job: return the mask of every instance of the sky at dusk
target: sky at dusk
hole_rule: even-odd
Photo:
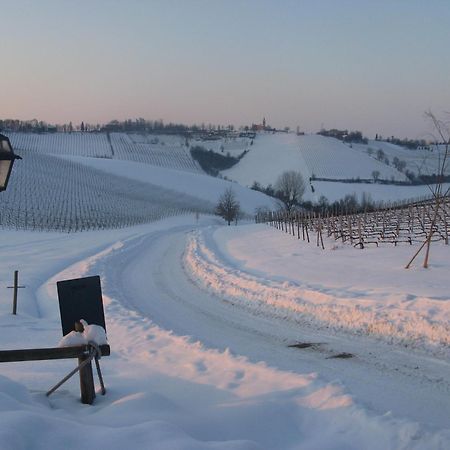
[[[430,109],[439,116],[450,110],[450,0],[279,0],[240,1],[236,0],[92,0],[88,1],[48,0],[0,0],[0,68],[0,118],[38,119],[53,123],[74,122],[104,123],[110,120],[141,117],[151,120],[162,119],[166,122],[228,124],[237,126],[260,122],[264,115],[271,126],[299,128],[307,132],[316,132],[320,127],[358,129],[371,137],[375,135],[422,138],[430,128],[423,113]]]

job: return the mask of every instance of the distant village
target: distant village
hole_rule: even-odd
[[[278,132],[286,133],[290,131],[289,126],[282,129],[277,129],[267,124],[265,116],[261,123],[248,126],[242,126],[236,129],[234,125],[219,125],[205,124],[188,126],[183,124],[165,123],[161,119],[154,121],[139,119],[121,121],[113,120],[104,125],[98,124],[90,124],[83,121],[79,124],[75,125],[71,122],[67,124],[59,124],[55,125],[34,119],[25,121],[13,119],[0,120],[0,131],[13,132],[52,133],[60,132],[64,133],[85,132],[143,132],[151,134],[177,134],[205,140],[218,140],[225,137],[245,137],[254,138],[257,132],[280,133]],[[299,132],[299,127],[297,127],[297,134],[304,134]]]
[[[43,133],[110,133],[115,132],[153,134],[178,135],[191,139],[211,141],[241,137],[254,139],[258,133],[292,133],[291,127],[277,128],[273,127],[268,124],[264,116],[262,122],[244,126],[237,128],[233,125],[196,124],[188,125],[173,123],[165,123],[162,119],[154,120],[147,120],[142,118],[134,119],[128,119],[123,121],[113,120],[105,124],[91,124],[83,121],[79,124],[68,123],[55,125],[35,119],[26,121],[14,119],[0,119],[0,132]],[[322,129],[317,134],[335,138],[347,143],[367,143],[368,139],[359,131],[353,131],[333,129],[328,130]],[[405,138],[401,139],[392,136],[385,139],[377,133],[375,140],[382,140],[408,148],[412,150],[421,149],[432,151],[436,143],[423,140]],[[296,135],[305,135],[298,125],[296,131]]]

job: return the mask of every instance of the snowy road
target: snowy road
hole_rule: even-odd
[[[262,361],[275,368],[300,374],[316,373],[326,383],[342,383],[345,392],[351,395],[356,404],[380,416],[390,411],[394,416],[419,422],[430,428],[447,428],[450,415],[450,385],[448,375],[450,367],[448,363],[422,353],[406,350],[361,336],[357,339],[349,335],[303,327],[286,319],[255,311],[224,300],[195,284],[182,261],[192,227],[180,226],[174,229],[157,231],[135,238],[97,262],[96,269],[102,273],[106,295],[152,320],[155,324],[180,336],[190,336],[193,341],[199,341],[208,348],[223,350],[228,348],[233,354],[245,356],[254,363]],[[311,342],[319,344],[306,349],[291,348],[287,346],[296,342]],[[331,358],[342,352],[351,353],[355,357],[348,359]],[[232,268],[239,273],[239,268]]]

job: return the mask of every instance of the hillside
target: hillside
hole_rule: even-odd
[[[351,193],[360,199],[364,194],[369,194],[375,201],[393,201],[428,196],[430,192],[427,186],[402,186],[373,183],[373,173],[378,171],[380,180],[406,181],[405,171],[428,175],[435,172],[438,161],[438,153],[425,150],[412,151],[383,141],[371,141],[367,144],[355,144],[347,145],[335,139],[317,135],[298,136],[292,133],[258,133],[254,139],[237,137],[229,137],[217,139],[189,139],[175,135],[154,135],[131,133],[83,133],[76,132],[39,134],[25,133],[8,133],[13,145],[19,153],[25,150],[28,154],[82,157],[94,160],[124,161],[138,163],[148,167],[153,176],[161,181],[162,177],[156,175],[170,169],[184,174],[203,175],[203,171],[189,153],[190,148],[199,146],[222,155],[236,157],[247,151],[245,155],[234,167],[220,172],[223,176],[244,186],[250,186],[256,181],[264,186],[275,183],[278,176],[286,170],[299,170],[308,185],[303,199],[318,202],[322,195],[330,201],[338,200]],[[184,183],[183,193],[193,189],[198,193],[204,190],[194,188],[198,184],[195,177]],[[401,172],[393,166],[394,157],[406,162],[406,167]],[[376,156],[377,149],[382,149],[390,164],[379,161]],[[255,206],[261,206],[266,201],[256,200],[251,206],[245,208],[251,214]],[[208,181],[223,189],[223,182],[216,179],[216,182]],[[176,175],[167,179],[174,180],[181,178]],[[213,199],[209,196],[207,200],[213,203],[218,196]],[[354,182],[359,180],[372,180],[364,183]],[[199,187],[205,178],[199,177]],[[170,189],[170,181],[164,185]],[[158,166],[162,172],[154,171]],[[147,177],[146,182],[153,182]]]
[[[286,170],[299,170],[307,181],[311,177],[325,178],[333,180],[346,179],[373,179],[372,172],[377,169],[380,173],[380,179],[392,179],[404,181],[405,176],[393,168],[379,162],[343,144],[338,140],[318,135],[306,135],[298,136],[294,134],[280,134],[258,134],[248,154],[241,163],[227,171],[224,171],[224,175],[245,185],[251,185],[255,180],[265,185],[274,184],[279,174]]]
[[[114,159],[139,162],[157,166],[190,171],[198,173],[203,173],[198,165],[190,156],[189,149],[185,147],[183,139],[179,136],[144,135],[120,133],[88,133],[75,132],[71,133],[6,133],[15,149],[19,152],[25,150],[35,153],[77,156]]]
[[[349,194],[361,198],[364,193],[379,201],[391,201],[428,196],[430,192],[428,186],[411,186],[383,185],[373,182],[373,171],[379,172],[379,180],[407,182],[406,174],[396,169],[392,164],[388,165],[376,159],[375,149],[371,157],[367,151],[369,145],[353,144],[349,146],[335,139],[318,135],[272,134],[261,133],[257,135],[249,152],[237,165],[221,173],[225,176],[249,187],[256,181],[264,186],[275,183],[278,176],[286,170],[296,170],[301,172],[307,184],[304,199],[317,202],[323,194],[329,201],[337,200]],[[391,157],[391,161],[396,155],[401,159],[405,159],[417,174],[417,166],[420,160],[424,164],[436,164],[437,155],[431,157],[429,152],[416,152],[386,143],[385,150]],[[370,180],[359,184],[358,180]],[[319,178],[310,182],[310,178]]]
[[[325,250],[259,223],[226,227],[219,218],[208,215],[222,191],[231,185],[248,215],[259,205],[273,206],[272,199],[238,184],[190,170],[183,170],[135,161],[134,145],[147,138],[131,135],[123,139],[123,159],[81,156],[82,150],[74,147],[65,155],[56,148],[20,150],[23,160],[16,163],[8,190],[0,194],[0,218],[2,227],[0,249],[4,261],[0,268],[1,284],[8,286],[14,270],[20,269],[20,282],[27,287],[19,292],[18,315],[12,315],[9,299],[0,303],[1,349],[57,346],[61,336],[56,281],[94,275],[100,275],[111,356],[100,359],[107,391],[105,396],[98,394],[92,407],[79,403],[79,382],[72,378],[49,397],[44,393],[74,367],[74,360],[2,364],[0,380],[0,441],[6,450],[62,448],[69,441],[73,448],[109,448],[226,449],[232,450],[326,448],[445,450],[450,442],[448,391],[449,342],[448,245],[433,242],[431,266],[427,271],[417,264],[407,271],[402,267],[420,244],[358,249],[325,236]],[[277,158],[280,167],[290,158],[291,164],[304,155],[286,140],[291,136],[284,134],[287,158]],[[332,187],[334,195],[342,183],[318,182]],[[176,160],[162,159],[161,164],[171,164]]]
[[[145,223],[180,214],[212,214],[219,197],[228,187],[232,187],[240,203],[243,216],[252,217],[257,207],[274,208],[274,201],[265,195],[234,183],[205,175],[182,145],[179,137],[167,136],[163,138],[115,133],[110,135],[110,143],[106,134],[60,133],[42,135],[18,133],[11,135],[14,147],[24,159],[15,164],[8,189],[0,195],[0,227],[20,229],[68,231],[119,228]]]
[[[369,140],[368,144],[351,144],[354,149],[367,154],[372,153],[371,157],[376,159],[376,152],[381,149],[392,166],[395,157],[406,163],[404,171],[412,172],[417,175],[430,175],[438,173],[438,170],[443,149],[431,145],[430,150],[419,148],[415,150],[411,150],[388,142],[375,140]],[[447,165],[445,172],[448,176],[450,173],[450,166]]]

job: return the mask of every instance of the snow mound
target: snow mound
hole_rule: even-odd
[[[58,345],[60,347],[65,347],[83,345],[88,343],[93,342],[98,345],[104,345],[108,344],[106,333],[104,328],[98,325],[92,324],[88,324],[83,318],[80,321],[84,328],[83,332],[72,331],[63,337],[60,341]]]

